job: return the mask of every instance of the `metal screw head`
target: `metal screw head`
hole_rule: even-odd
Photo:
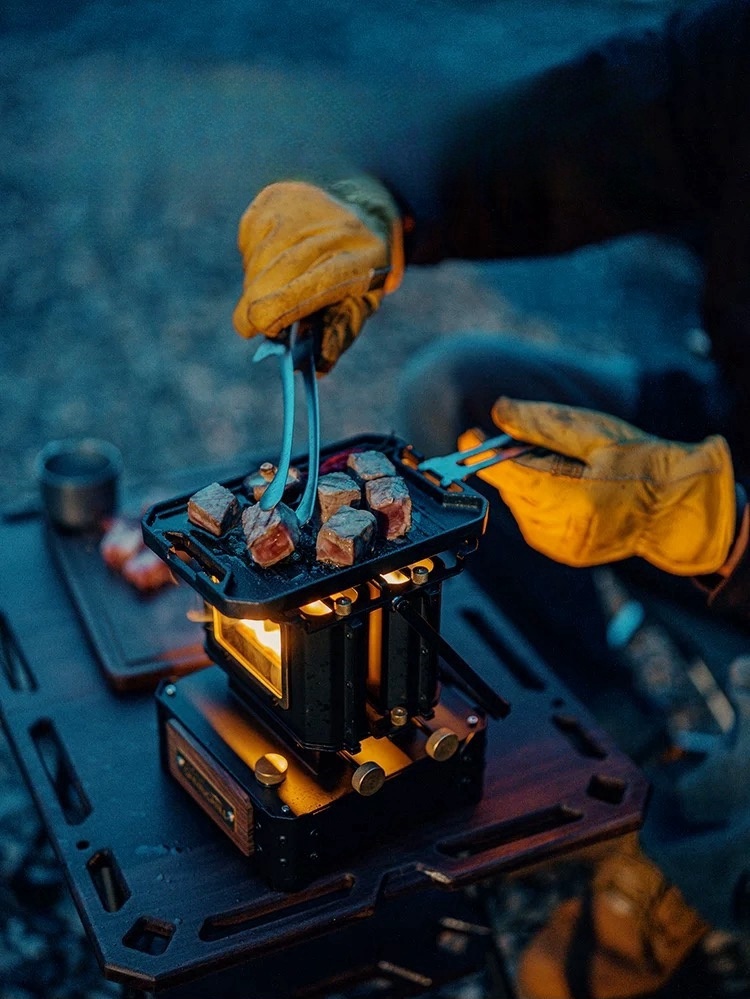
[[[479,717],[475,714],[470,714],[466,719],[467,726],[474,727],[479,724]]]
[[[429,569],[423,565],[418,565],[413,567],[411,572],[412,580],[415,585],[423,585],[428,581],[429,575]]]
[[[171,697],[176,694],[176,689],[175,685],[170,683],[165,686],[164,691],[165,695]]]
[[[270,787],[280,785],[286,778],[286,774],[288,767],[288,762],[286,758],[279,754],[273,753],[269,753],[260,757],[256,763],[255,768],[255,777],[263,786]]]
[[[352,599],[346,596],[340,596],[335,600],[334,609],[336,614],[342,617],[351,615],[352,609]]]
[[[438,762],[442,762],[451,758],[459,748],[459,739],[457,734],[447,727],[443,727],[436,730],[430,735],[425,745],[425,750],[430,757]]]
[[[393,707],[390,711],[390,719],[392,724],[397,727],[402,727],[407,724],[409,716],[406,707],[400,705]]]
[[[353,789],[359,794],[363,796],[369,796],[378,792],[382,787],[385,781],[385,772],[377,763],[370,761],[359,766],[352,775],[351,782]]]

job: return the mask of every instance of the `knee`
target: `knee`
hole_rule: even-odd
[[[397,433],[427,456],[454,451],[459,434],[466,428],[463,424],[466,398],[472,390],[471,379],[466,378],[467,343],[465,337],[452,337],[432,344],[414,355],[402,371],[397,384]]]

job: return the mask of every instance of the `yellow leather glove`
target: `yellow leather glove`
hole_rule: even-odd
[[[400,212],[388,191],[374,178],[363,177],[339,182],[327,190],[305,182],[289,181],[275,183],[262,190],[245,211],[239,224],[238,241],[245,272],[243,293],[232,316],[236,330],[247,338],[261,333],[272,338],[293,322],[321,312],[322,339],[316,367],[327,372],[358,335],[366,318],[380,306],[383,296],[397,289],[405,270]],[[375,270],[391,267],[383,287],[369,291]]]
[[[497,488],[530,545],[552,559],[573,566],[593,566],[638,555],[663,570],[680,576],[713,573],[725,563],[733,541],[736,511],[733,468],[728,447],[722,436],[712,436],[697,444],[681,444],[651,436],[614,417],[585,409],[500,398],[493,408],[493,419],[499,428],[517,439],[557,453],[528,452],[477,474]],[[463,450],[482,440],[473,430],[460,438],[459,447]]]

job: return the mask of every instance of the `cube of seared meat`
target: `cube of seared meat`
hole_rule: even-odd
[[[167,564],[151,549],[144,547],[130,558],[122,565],[121,572],[123,578],[140,591],[149,592],[156,590],[169,583],[175,582]]]
[[[237,499],[231,491],[218,483],[214,482],[195,493],[188,501],[187,510],[187,515],[190,522],[204,529],[217,537],[222,535],[236,523],[239,515],[239,505]]]
[[[243,481],[243,488],[249,497],[258,502],[269,485],[274,478],[277,470],[276,466],[269,462],[264,462],[256,471],[249,474]],[[298,468],[290,465],[284,490],[285,499],[291,498],[298,490],[302,480],[302,474]]]
[[[347,459],[347,467],[357,480],[364,483],[368,481],[386,476],[392,476],[396,474],[396,468],[387,456],[378,451],[372,450],[358,452],[352,452]]]
[[[342,472],[333,472],[319,477],[317,494],[321,519],[324,524],[339,509],[344,506],[359,507],[361,499],[361,490],[359,485],[349,476]]]
[[[127,560],[144,547],[143,536],[140,522],[132,518],[117,516],[110,521],[104,534],[99,544],[99,551],[105,563],[114,570],[120,570]]]
[[[403,536],[411,529],[412,515],[412,502],[405,480],[397,475],[375,479],[366,483],[365,492],[367,506],[377,517],[380,532],[388,541]]]
[[[268,511],[262,510],[259,504],[246,508],[242,515],[242,525],[248,550],[254,562],[264,568],[274,565],[293,553],[299,539],[299,525],[295,513],[283,503],[279,503],[276,507]]]
[[[375,536],[376,526],[375,516],[369,511],[343,506],[320,528],[317,538],[316,553],[318,560],[340,566],[352,566],[367,553]]]

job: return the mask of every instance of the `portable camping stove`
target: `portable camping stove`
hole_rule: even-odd
[[[161,688],[157,696],[164,767],[253,863],[272,887],[293,891],[339,859],[394,830],[479,799],[482,791],[486,714],[501,718],[509,708],[439,635],[442,581],[461,571],[463,557],[475,549],[486,521],[487,500],[461,483],[442,486],[418,471],[415,453],[395,437],[359,437],[323,450],[328,466],[357,449],[376,449],[388,455],[410,487],[414,523],[405,541],[379,541],[365,559],[349,567],[326,566],[314,560],[316,522],[308,525],[292,558],[266,570],[251,564],[239,526],[218,539],[187,520],[187,495],[152,506],[143,520],[145,541],[206,601],[206,651],[217,667]],[[223,483],[247,506],[240,478]]]

